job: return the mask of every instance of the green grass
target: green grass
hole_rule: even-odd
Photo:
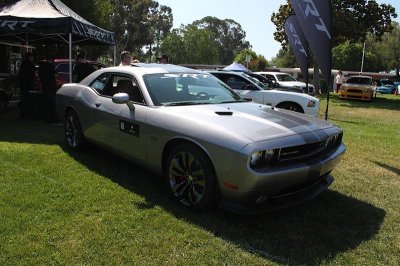
[[[92,148],[82,153],[71,152],[64,144],[62,127],[46,124],[39,121],[21,120],[17,118],[16,110],[10,110],[7,115],[0,116],[0,265],[86,264],[173,265],[273,265],[277,264],[304,265],[400,265],[400,96],[380,96],[372,103],[339,100],[335,94],[331,96],[329,120],[344,128],[344,141],[348,149],[342,161],[332,173],[335,181],[329,190],[310,202],[286,209],[254,216],[241,216],[217,209],[202,214],[189,212],[181,208],[172,200],[162,179],[146,169],[97,148]],[[327,101],[321,98],[321,117]]]

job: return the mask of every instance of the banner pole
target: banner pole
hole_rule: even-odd
[[[69,33],[69,83],[72,83],[72,35],[73,34]]]

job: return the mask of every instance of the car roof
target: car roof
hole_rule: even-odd
[[[169,64],[149,63],[134,63],[130,65],[133,67],[138,67],[145,70],[146,71],[153,72],[154,70],[158,72],[169,73],[205,73],[194,69],[181,66],[177,65]]]
[[[283,72],[272,72],[258,71],[259,72],[255,72],[253,73],[260,74],[265,74],[276,75],[280,75],[284,74],[285,75],[290,75],[290,74]]]
[[[167,64],[149,63],[151,64],[143,63],[134,63],[129,66],[118,66],[110,67],[99,70],[99,71],[104,72],[113,72],[113,71],[117,72],[128,73],[126,74],[134,73],[142,75],[149,74],[156,74],[163,73],[161,74],[170,73],[176,73],[199,74],[205,74],[205,72],[200,71],[193,69],[171,64]]]
[[[207,71],[205,72],[212,73],[218,73],[229,74],[233,74],[240,75],[248,73],[246,72],[239,71],[235,71],[219,70],[209,70],[211,71]]]
[[[350,76],[350,78],[363,78],[372,79],[372,77],[368,76],[354,75],[355,76]]]

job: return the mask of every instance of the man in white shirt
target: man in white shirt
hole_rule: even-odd
[[[125,51],[121,52],[120,58],[121,62],[119,65],[120,66],[130,66],[132,58],[129,52],[128,51]]]

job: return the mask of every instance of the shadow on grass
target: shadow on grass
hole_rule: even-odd
[[[205,213],[195,213],[181,207],[171,198],[165,182],[162,178],[144,168],[113,155],[99,148],[92,147],[81,153],[75,153],[68,149],[64,143],[62,128],[33,121],[17,121],[8,122],[7,128],[0,126],[0,141],[48,144],[57,144],[74,159],[92,171],[108,179],[129,191],[142,196],[146,199],[146,203],[134,203],[136,208],[144,210],[159,206],[179,219],[197,225],[220,239],[233,244],[245,251],[278,263],[289,264],[308,264],[313,265],[331,261],[336,255],[353,249],[376,235],[385,217],[385,211],[372,205],[331,190],[324,193],[315,199],[299,206],[255,216],[242,216],[215,208]],[[21,131],[25,133],[14,134]]]
[[[162,178],[142,167],[110,154],[99,148],[93,147],[83,153],[75,153],[63,146],[66,152],[79,162],[98,174],[107,178],[133,193],[140,195],[146,199],[146,203],[134,203],[137,209],[149,209],[159,206],[179,219],[198,225],[217,237],[234,244],[246,251],[279,263],[292,264],[318,264],[324,261],[330,261],[338,254],[355,248],[362,243],[371,239],[379,230],[385,216],[385,211],[363,202],[330,190],[314,200],[298,206],[282,210],[254,216],[248,216],[238,215],[216,208],[204,213],[192,212],[178,205],[170,195],[165,182]]]
[[[371,162],[387,170],[392,172],[397,175],[400,176],[400,169],[394,167],[377,161],[372,161],[371,159]]]
[[[400,110],[400,96],[385,95],[381,95],[379,94],[374,98],[372,102],[368,102],[359,100],[344,99],[340,99],[337,94],[332,94],[331,92],[330,97],[330,102],[333,103],[338,106],[350,107],[373,108],[381,109],[396,110]],[[325,102],[326,102],[326,98],[324,94],[320,99],[321,100]]]

